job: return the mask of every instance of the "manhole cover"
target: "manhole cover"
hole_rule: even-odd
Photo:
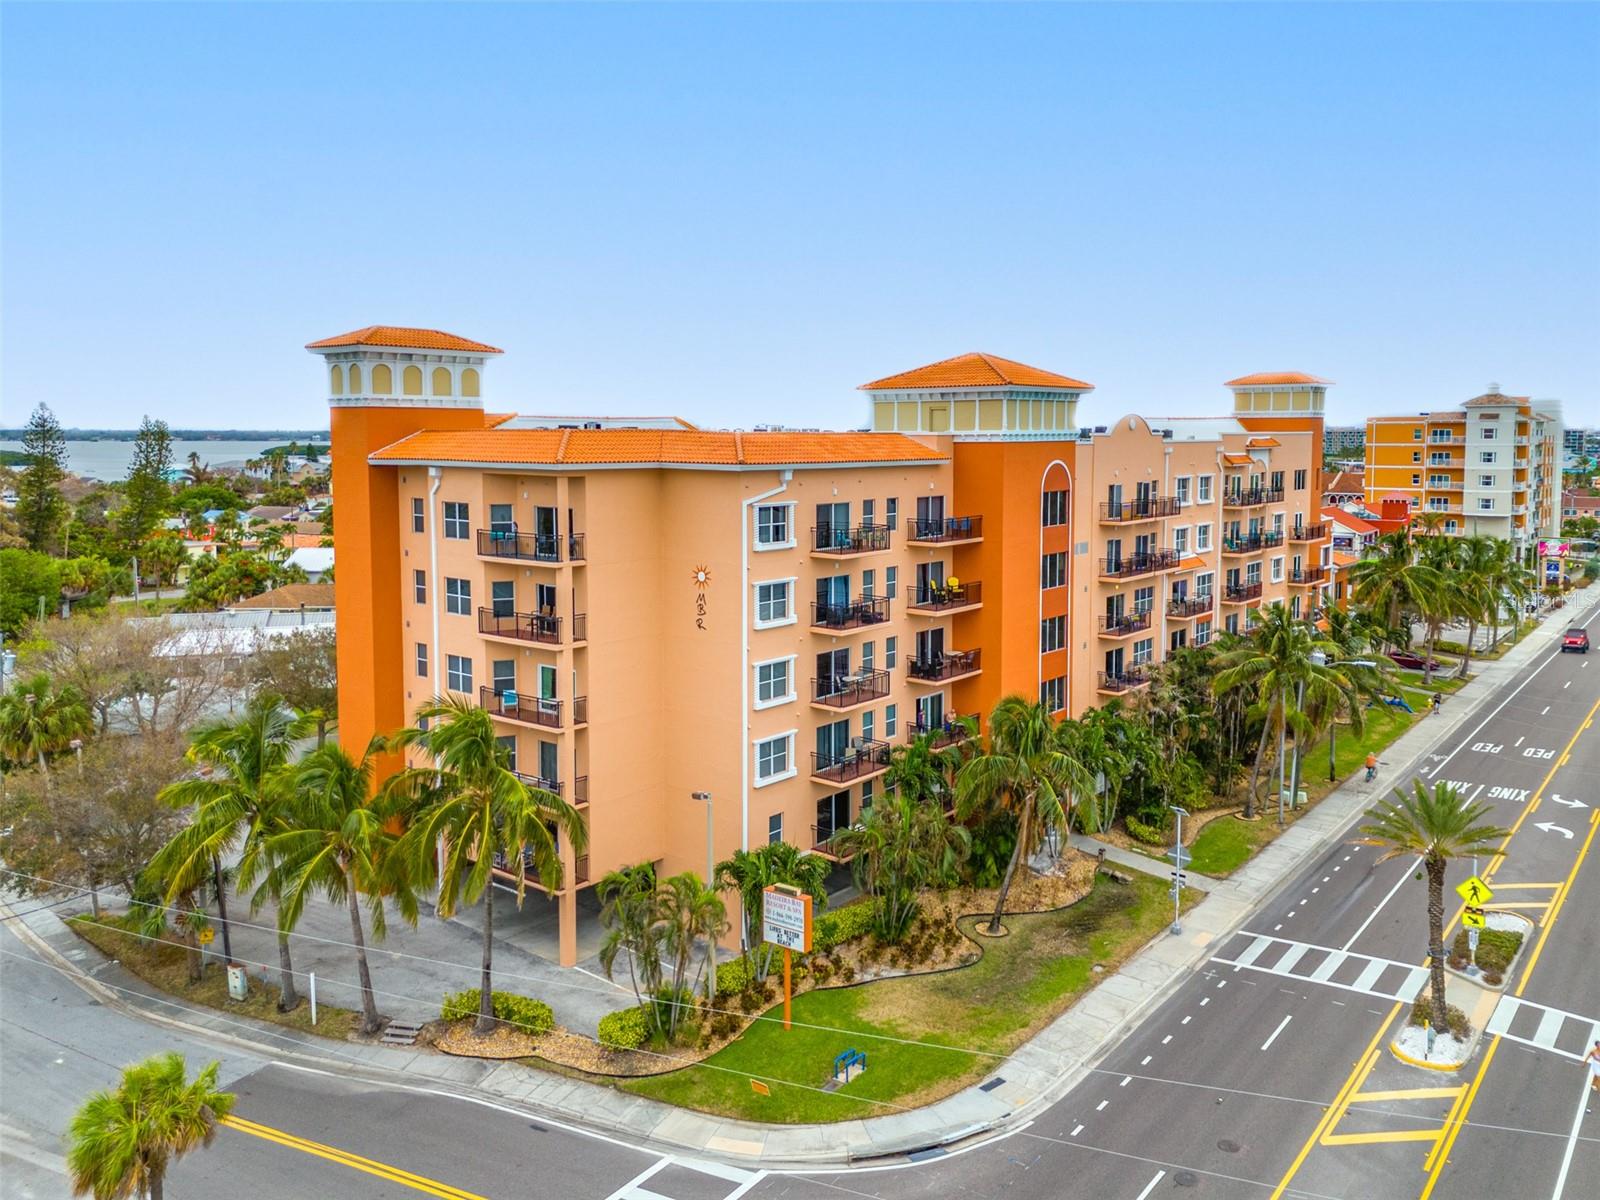
[[[1194,1187],[1198,1185],[1199,1179],[1198,1175],[1190,1171],[1179,1171],[1173,1175],[1173,1181],[1176,1186],[1183,1187]]]
[[[1218,1149],[1230,1154],[1240,1152],[1241,1148],[1239,1144],[1231,1140],[1224,1139],[1217,1142]]]

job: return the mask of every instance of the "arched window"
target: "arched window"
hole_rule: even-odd
[[[362,382],[361,369],[358,364],[351,364],[348,370],[348,387],[351,395],[359,395],[362,391]]]
[[[332,395],[344,395],[344,374],[342,366],[336,364],[331,367],[331,381],[330,386]]]
[[[432,394],[436,396],[447,396],[452,394],[452,384],[451,375],[448,369],[443,367],[436,367],[432,374]]]
[[[475,398],[480,396],[479,372],[475,369],[468,367],[463,370],[461,378],[461,394],[465,397]]]
[[[422,392],[422,373],[421,368],[415,365],[409,365],[403,368],[402,377],[403,394],[410,396],[420,396]]]
[[[371,379],[371,390],[376,394],[385,395],[392,394],[393,387],[392,380],[392,371],[389,365],[380,363],[372,368]]]

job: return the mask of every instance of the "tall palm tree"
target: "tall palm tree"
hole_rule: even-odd
[[[874,931],[884,942],[899,943],[917,914],[922,890],[949,878],[971,849],[968,829],[947,819],[941,807],[930,804],[906,788],[885,793],[855,825],[837,835],[836,849],[843,856],[850,856],[857,885],[875,901]]]
[[[183,1056],[170,1051],[125,1068],[117,1089],[92,1093],[72,1118],[68,1133],[70,1144],[67,1159],[75,1197],[92,1194],[95,1200],[123,1200],[128,1197],[163,1200],[165,1177],[171,1164],[193,1150],[212,1144],[218,1122],[231,1113],[236,1097],[217,1088],[219,1063],[212,1062],[189,1081]]]
[[[714,878],[717,889],[736,892],[739,896],[742,918],[744,950],[755,980],[764,981],[771,968],[774,948],[761,942],[764,891],[767,887],[778,884],[796,887],[813,897],[813,904],[819,912],[827,903],[826,883],[830,868],[827,860],[818,855],[804,854],[790,842],[780,841],[760,845],[751,850],[736,849],[730,858],[716,864]]]
[[[1372,624],[1365,614],[1334,607],[1324,613],[1323,638],[1338,656],[1335,664],[1350,687],[1331,694],[1324,692],[1315,703],[1311,717],[1314,728],[1326,728],[1328,739],[1328,782],[1336,782],[1337,729],[1342,717],[1355,735],[1363,731],[1367,705],[1381,700],[1384,682],[1391,674],[1389,660],[1383,658],[1367,659],[1375,641]]]
[[[1493,539],[1494,553],[1487,570],[1487,583],[1493,599],[1489,612],[1492,631],[1492,643],[1498,646],[1498,632],[1503,611],[1511,617],[1514,645],[1518,639],[1523,615],[1523,605],[1534,594],[1536,583],[1535,575],[1522,564],[1510,543],[1499,539]]]
[[[49,777],[47,756],[67,749],[74,739],[89,736],[93,730],[93,720],[81,693],[70,684],[57,689],[48,674],[40,673],[18,683],[0,698],[0,754],[19,763],[33,758],[47,781]]]
[[[657,887],[654,866],[647,862],[610,871],[598,881],[596,892],[601,904],[600,921],[606,932],[599,951],[599,962],[608,979],[612,978],[617,957],[626,953],[629,966],[630,981],[638,1003],[643,1007],[646,996],[654,997],[660,989],[662,978],[660,947],[662,933],[655,904]]]
[[[189,464],[184,473],[190,485],[196,485],[208,482],[213,478],[213,472],[202,461],[198,452],[191,451],[187,460]]]
[[[169,903],[213,869],[226,854],[239,850],[238,879],[241,888],[263,881],[252,897],[252,911],[258,911],[270,898],[278,909],[279,1010],[290,1011],[299,1004],[287,931],[268,845],[270,837],[289,828],[294,779],[289,767],[295,741],[307,733],[306,722],[275,694],[265,693],[251,699],[237,717],[205,723],[193,732],[186,757],[205,772],[163,788],[161,798],[174,808],[193,810],[189,823],[152,859],[151,870],[167,886]],[[225,900],[219,889],[222,923],[227,924]]]
[[[729,929],[725,904],[715,891],[694,871],[686,871],[662,881],[657,892],[660,916],[663,929],[662,947],[671,958],[674,970],[667,1035],[675,1036],[682,1015],[683,1003],[696,989],[684,983],[697,946],[704,942],[705,952],[703,971],[708,987],[708,1001],[713,997],[715,982],[715,958],[717,942]]]
[[[373,794],[376,758],[384,749],[383,738],[374,738],[358,763],[339,745],[326,745],[309,754],[296,766],[290,826],[269,836],[265,847],[275,873],[274,884],[282,898],[278,912],[282,932],[295,928],[309,897],[319,893],[347,905],[363,1006],[362,1033],[373,1034],[383,1024],[375,1000],[365,942],[359,897],[366,896],[374,940],[382,940],[386,933],[385,899],[392,901],[405,922],[415,927],[418,914],[416,895],[409,882],[409,861],[395,851],[399,836],[392,829],[394,814],[386,799]]]
[[[1016,842],[999,888],[989,932],[998,936],[1006,899],[1018,868],[1027,864],[1044,832],[1065,825],[1076,798],[1093,794],[1093,780],[1077,762],[1064,753],[1053,716],[1043,704],[1014,695],[1003,698],[989,717],[989,745],[962,766],[957,775],[958,814],[964,821],[980,812],[1005,812],[1016,818]]]
[[[1458,615],[1468,620],[1468,630],[1458,676],[1465,679],[1471,663],[1474,642],[1479,625],[1492,620],[1500,605],[1495,565],[1499,547],[1510,545],[1500,539],[1474,535],[1459,541],[1453,589],[1457,603]]]
[[[1427,876],[1429,936],[1433,1024],[1444,1022],[1446,1009],[1443,934],[1444,886],[1447,866],[1452,860],[1477,856],[1498,856],[1504,853],[1496,844],[1509,836],[1509,831],[1484,822],[1490,807],[1486,804],[1469,804],[1455,784],[1438,781],[1431,789],[1418,778],[1409,793],[1396,789],[1392,799],[1383,801],[1369,811],[1358,842],[1381,848],[1379,861],[1420,856]]]
[[[1348,580],[1354,602],[1379,614],[1385,629],[1392,630],[1399,628],[1403,617],[1427,612],[1436,605],[1441,582],[1433,568],[1420,562],[1406,530],[1398,530],[1381,537],[1371,552],[1348,568]]]
[[[884,778],[884,789],[909,793],[920,802],[931,804],[943,810],[954,805],[954,778],[961,765],[972,756],[977,734],[976,722],[971,717],[957,717],[951,723],[963,736],[943,746],[937,744],[944,732],[942,728],[924,731],[908,742],[896,745],[891,749],[889,766]]]
[[[1431,683],[1433,678],[1434,650],[1441,629],[1446,620],[1466,615],[1472,609],[1473,599],[1464,574],[1464,544],[1458,539],[1438,535],[1421,541],[1418,546],[1418,565],[1431,572],[1434,580],[1429,599],[1419,610],[1425,624],[1424,683]]]
[[[409,813],[410,824],[402,838],[402,850],[415,866],[417,882],[438,883],[437,913],[447,920],[461,904],[483,901],[483,935],[478,1033],[489,1033],[496,1025],[492,1009],[493,881],[496,868],[514,881],[517,907],[523,904],[530,867],[547,893],[559,891],[564,875],[558,839],[564,838],[576,856],[587,847],[587,829],[581,813],[556,793],[529,785],[509,768],[506,750],[499,744],[491,715],[465,698],[434,698],[418,708],[418,725],[399,731],[388,743],[395,748],[414,748],[431,758],[431,765],[410,767],[394,775],[385,785],[394,801]]]
[[[1058,748],[1081,769],[1089,785],[1079,793],[1072,815],[1079,829],[1089,833],[1099,832],[1111,824],[1120,805],[1122,788],[1131,773],[1125,746],[1120,737],[1121,720],[1113,705],[1089,710],[1078,720],[1067,719],[1057,723],[1056,734]]]

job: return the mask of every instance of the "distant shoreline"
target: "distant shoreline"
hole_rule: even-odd
[[[322,444],[328,443],[330,435],[327,429],[318,430],[196,429],[172,428],[169,432],[174,441],[254,441],[261,440],[312,441]],[[139,429],[90,429],[68,428],[61,431],[65,441],[133,441],[138,437]],[[25,427],[0,428],[0,441],[21,441],[27,432]]]

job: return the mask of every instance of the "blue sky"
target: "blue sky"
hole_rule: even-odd
[[[442,327],[507,349],[485,379],[491,407],[524,411],[673,412],[714,426],[771,422],[849,426],[865,418],[857,383],[976,348],[1095,381],[1083,419],[1221,410],[1221,381],[1248,370],[1303,369],[1333,378],[1332,419],[1459,403],[1493,380],[1600,419],[1600,7],[1593,5],[894,6],[3,5],[0,420],[16,424],[42,398],[69,424],[131,426],[147,411],[181,425],[276,426],[324,423],[322,377],[304,342],[374,322]]]

